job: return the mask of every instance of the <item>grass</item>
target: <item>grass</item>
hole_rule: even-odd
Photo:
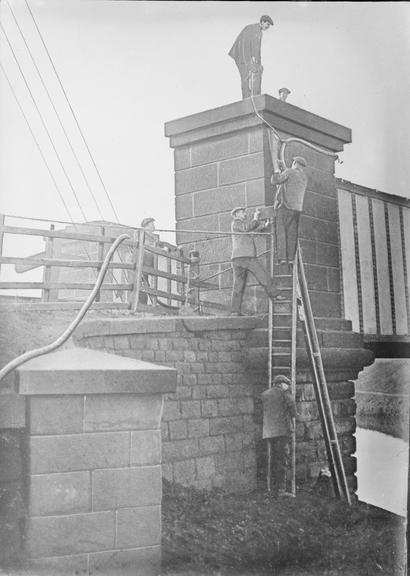
[[[163,505],[163,559],[165,574],[179,574],[181,570],[199,574],[235,573],[240,574],[275,574],[293,568],[297,575],[302,568],[315,575],[332,573],[359,576],[387,575],[392,576],[404,575],[404,520],[385,511],[360,503],[350,507],[345,503],[306,492],[300,492],[295,499],[287,498],[275,499],[264,490],[238,495],[229,494],[219,490],[208,492],[165,483]]]

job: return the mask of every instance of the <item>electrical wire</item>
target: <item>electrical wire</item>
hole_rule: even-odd
[[[55,178],[44,154],[37,139],[26,115],[19,100],[8,75],[3,65],[0,60],[0,66],[3,73],[5,77],[16,102],[20,110],[27,125],[35,143],[38,150],[42,158],[50,176],[53,182],[57,192],[68,215],[70,219],[69,223],[74,224],[74,220],[68,207],[64,199],[64,197]]]
[[[73,194],[75,198],[80,211],[85,221],[87,220],[85,213],[78,198],[71,180],[65,168],[49,131],[36,101],[31,90],[26,77],[19,62],[15,52],[12,46],[6,31],[2,23],[0,21],[0,28],[5,38],[23,79],[26,87],[30,95],[32,101],[34,105],[51,144],[63,172],[65,176]]]
[[[105,185],[92,153],[86,140],[75,113],[61,80],[54,63],[33,13],[27,0],[24,1],[30,14],[39,36],[60,86],[71,112],[88,153],[97,174],[100,182],[108,200],[117,222],[119,223],[119,219],[108,191]]]
[[[35,68],[42,85],[52,106],[65,137],[88,189],[96,207],[102,220],[104,220],[104,217],[94,194],[91,188],[90,184],[69,137],[47,87],[37,64],[23,32],[18,22],[15,14],[8,0],[6,2],[12,15],[17,28],[29,54],[32,62]]]

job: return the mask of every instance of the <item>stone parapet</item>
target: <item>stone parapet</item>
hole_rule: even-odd
[[[19,368],[18,391],[27,398],[27,459],[28,515],[25,537],[25,551],[29,565],[56,573],[110,573],[115,568],[131,569],[148,575],[158,573],[161,556],[161,435],[162,394],[175,390],[176,370],[95,351],[80,349],[69,349],[32,360]]]

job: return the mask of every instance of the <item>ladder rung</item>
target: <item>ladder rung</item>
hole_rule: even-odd
[[[291,340],[285,339],[273,339],[274,346],[276,344],[287,344],[287,343],[291,344]],[[277,347],[279,347],[278,345]]]

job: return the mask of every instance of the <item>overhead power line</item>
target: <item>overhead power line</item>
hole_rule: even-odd
[[[101,219],[104,220],[104,217],[94,194],[91,188],[90,184],[78,157],[76,153],[58,112],[37,64],[21,27],[19,24],[12,7],[8,0],[6,1],[17,28],[29,54],[32,62],[35,68],[42,85],[52,106],[65,137],[85,182],[94,202]]]
[[[66,203],[63,195],[44,154],[36,137],[28,119],[20,102],[15,91],[8,75],[3,65],[0,60],[0,66],[5,77],[16,102],[21,112],[31,134],[47,169],[65,209],[69,217],[71,223],[74,223],[74,220]]]
[[[0,21],[0,28],[3,34],[6,39],[7,43],[19,70],[29,94],[38,114],[42,124],[44,128],[55,153],[59,163],[74,196],[80,211],[85,221],[87,220],[85,213],[82,207],[75,190],[71,180],[65,168],[49,131],[43,117],[38,105],[34,97],[23,70],[19,62],[15,52],[4,27]]]
[[[76,115],[61,80],[53,60],[48,49],[36,20],[27,0],[24,1],[30,14],[37,31],[52,67],[57,79],[71,112],[88,153],[97,174],[99,180],[108,200],[117,222],[119,223],[119,219],[108,191],[105,185],[92,153],[81,128]]]

